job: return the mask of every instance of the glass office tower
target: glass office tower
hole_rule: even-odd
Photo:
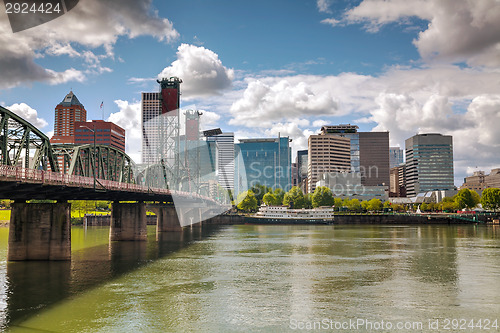
[[[406,188],[407,196],[411,197],[421,193],[436,190],[454,190],[453,156],[453,147],[452,136],[448,136],[440,134],[419,134],[405,140],[406,169]]]
[[[291,187],[291,150],[289,137],[280,137],[276,138],[240,139],[240,143],[235,144],[235,155],[237,155],[235,166],[235,193],[241,193],[256,184],[264,185],[274,189],[281,188],[287,192]]]

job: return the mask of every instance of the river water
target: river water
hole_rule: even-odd
[[[263,226],[241,225],[186,230],[182,233],[164,233],[157,239],[153,228],[149,228],[148,242],[108,242],[109,228],[72,228],[72,262],[6,262],[8,228],[0,228],[0,328],[14,332],[256,332],[323,331],[400,331],[465,331],[497,331],[500,319],[500,228],[495,226]]]

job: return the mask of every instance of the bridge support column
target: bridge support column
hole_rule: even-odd
[[[201,223],[202,218],[202,212],[200,208],[180,208],[181,217],[181,221],[182,221],[184,225],[192,227],[195,226],[200,226],[201,228],[202,222]]]
[[[165,232],[178,231],[182,231],[182,227],[180,223],[179,218],[177,214],[175,206],[160,205],[153,208],[157,217],[157,232]]]
[[[71,212],[71,203],[22,203],[14,202],[11,207],[11,214],[8,247],[8,261],[35,260],[71,260]]]
[[[110,241],[143,241],[147,240],[146,204],[142,202],[136,203],[123,203],[113,202],[112,207],[110,230]]]

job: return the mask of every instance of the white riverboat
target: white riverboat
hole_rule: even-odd
[[[310,209],[290,209],[285,206],[272,206],[262,205],[257,213],[250,217],[245,218],[245,221],[249,223],[285,224],[329,224],[333,223],[334,217],[334,208],[329,206]]]

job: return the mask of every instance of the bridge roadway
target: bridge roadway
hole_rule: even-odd
[[[150,188],[141,185],[100,179],[96,180],[94,189],[94,178],[64,174],[53,172],[4,165],[0,165],[0,198],[15,200],[56,200],[60,201],[75,200],[96,200],[119,201],[148,201],[171,202],[173,194],[179,198],[189,199],[193,204],[203,202],[218,205],[215,200],[194,193],[158,188]]]
[[[0,198],[12,199],[9,238],[8,260],[71,260],[71,205],[67,200],[102,200],[113,201],[111,219],[110,241],[145,241],[147,237],[146,210],[152,210],[157,216],[157,232],[180,231],[185,227],[196,223],[200,225],[210,207],[221,206],[216,200],[193,193],[156,188],[150,188],[140,185],[66,174],[6,165],[0,165]],[[56,200],[56,203],[27,203],[32,199],[45,200]],[[182,206],[176,207],[178,202]]]

